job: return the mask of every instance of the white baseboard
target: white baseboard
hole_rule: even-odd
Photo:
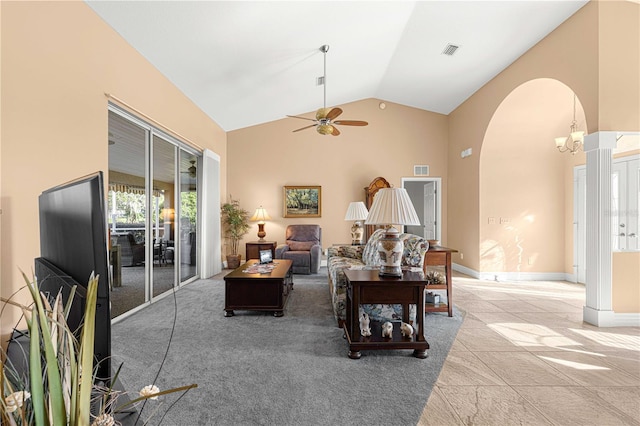
[[[525,273],[521,272],[480,272],[456,263],[452,263],[452,269],[456,271],[480,280],[491,281],[564,281],[575,282],[575,275],[562,272],[553,273],[555,272],[535,273],[529,272]]]
[[[618,313],[608,310],[598,310],[585,306],[583,309],[583,320],[588,323],[600,327],[636,327],[640,326],[640,313]]]
[[[472,277],[473,278],[480,279],[480,274],[476,271],[472,269],[466,267],[452,262],[452,268],[453,270],[464,274]]]

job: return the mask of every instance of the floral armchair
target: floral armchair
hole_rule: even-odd
[[[379,263],[379,257],[377,247],[378,241],[385,235],[385,230],[379,228],[372,235],[365,246],[333,246],[328,249],[327,267],[329,284],[334,314],[340,328],[346,319],[346,278],[344,271],[352,267],[376,267]],[[404,233],[399,235],[404,244],[404,249],[401,262],[402,266],[417,267],[423,267],[425,253],[428,249],[428,241],[417,235]],[[360,306],[360,312],[367,312],[372,320],[379,321],[398,321],[402,319],[402,310],[401,305],[377,304],[375,305],[364,305]],[[409,317],[415,319],[415,305],[412,305]]]

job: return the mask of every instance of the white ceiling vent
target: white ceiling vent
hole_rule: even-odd
[[[429,176],[429,166],[427,165],[414,165],[414,176]]]
[[[459,49],[460,46],[451,44],[448,44],[443,51],[442,54],[450,56],[453,56],[455,52]]]

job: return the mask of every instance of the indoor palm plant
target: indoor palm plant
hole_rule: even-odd
[[[241,254],[238,253],[240,239],[248,233],[250,227],[249,222],[249,213],[240,207],[239,200],[233,200],[230,195],[228,202],[222,205],[221,210],[221,215],[225,238],[229,241],[229,249],[227,253],[227,266],[232,269],[237,268],[240,264]]]

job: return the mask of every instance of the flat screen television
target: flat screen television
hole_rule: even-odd
[[[80,332],[85,304],[86,287],[93,271],[99,277],[95,325],[95,341],[94,352],[98,379],[109,382],[111,377],[111,326],[109,292],[109,270],[107,236],[106,210],[102,172],[95,173],[44,191],[39,197],[40,253],[41,257],[35,260],[35,272],[41,290],[53,297],[61,290],[66,304],[70,288],[76,283],[78,288],[68,320],[70,329]]]

